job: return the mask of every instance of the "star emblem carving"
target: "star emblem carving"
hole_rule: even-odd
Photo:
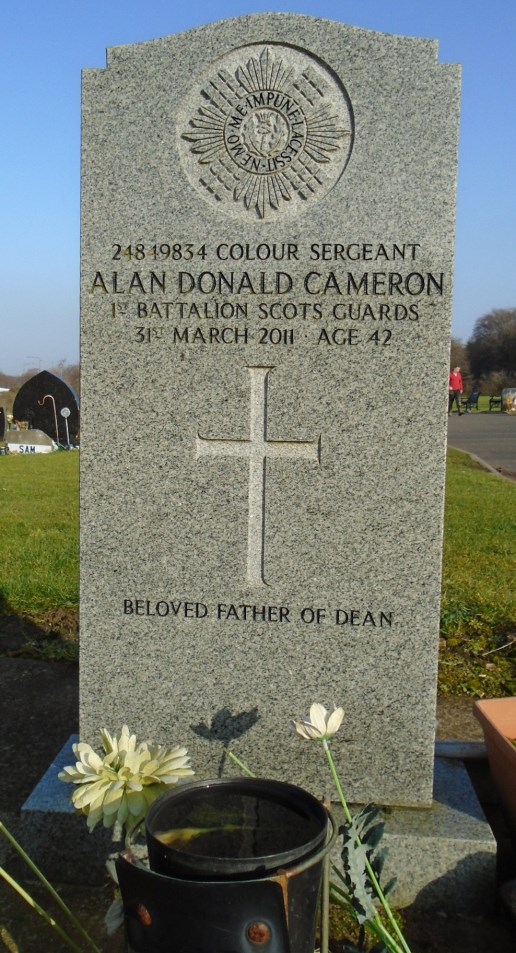
[[[335,76],[311,56],[293,48],[271,45],[256,45],[228,54],[227,65],[220,61],[200,90],[200,103],[180,135],[186,167],[192,172],[192,156],[198,160],[194,165],[197,182],[208,199],[218,205],[236,205],[246,218],[267,219],[293,205],[298,206],[321,198],[336,182],[347,164],[353,143],[353,117],[347,94]]]

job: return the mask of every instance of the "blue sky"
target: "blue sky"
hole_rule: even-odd
[[[80,69],[104,67],[106,47],[143,42],[223,18],[256,12],[285,11],[327,18],[378,31],[439,40],[439,61],[463,64],[463,94],[460,147],[453,335],[467,341],[476,319],[495,308],[516,307],[516,213],[515,202],[516,148],[515,98],[516,94],[516,4],[511,0],[279,0],[273,4],[256,0],[225,0],[213,5],[201,0],[80,0],[33,0],[9,6],[2,16],[0,43],[0,113],[2,121],[2,145],[0,151],[0,242],[1,307],[0,371],[14,375],[29,367],[49,367],[63,360],[74,364],[79,358],[79,285]]]

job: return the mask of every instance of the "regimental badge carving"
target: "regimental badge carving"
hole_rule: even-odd
[[[230,52],[210,68],[189,99],[179,131],[179,148],[184,168],[189,178],[202,192],[206,199],[220,208],[247,219],[269,220],[288,211],[298,212],[308,204],[321,199],[336,183],[348,162],[353,142],[353,117],[349,99],[341,83],[329,68],[307,53],[287,45],[253,44]]]

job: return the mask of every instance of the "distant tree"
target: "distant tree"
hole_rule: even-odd
[[[478,319],[475,324],[472,335],[466,346],[473,376],[477,384],[486,392],[498,392],[502,387],[516,386],[516,308],[512,309],[497,309]]]
[[[65,360],[61,360],[58,364],[50,369],[52,373],[56,374],[68,384],[69,384],[78,396],[80,396],[80,365],[76,364],[67,364]]]
[[[18,376],[10,375],[0,372],[0,386],[2,387],[9,388],[9,391],[0,393],[0,406],[3,407],[6,414],[11,414],[14,400],[20,385],[20,380]]]

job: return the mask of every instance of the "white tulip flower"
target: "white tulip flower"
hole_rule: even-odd
[[[323,740],[328,738],[335,734],[339,729],[343,720],[344,714],[343,708],[334,708],[330,714],[323,705],[319,703],[313,703],[310,709],[309,717],[298,721],[293,721],[292,725],[298,735],[305,740]]]

